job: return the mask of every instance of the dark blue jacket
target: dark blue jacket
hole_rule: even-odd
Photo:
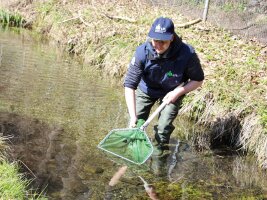
[[[151,42],[146,42],[141,45],[136,49],[135,56],[133,57],[128,69],[124,82],[124,87],[127,87],[135,89],[138,87],[145,93],[150,96],[156,98],[160,98],[164,97],[167,93],[175,88],[182,83],[186,83],[188,80],[192,80],[201,81],[204,79],[204,74],[202,69],[198,58],[194,50],[191,46],[184,43],[181,40],[176,34],[175,39],[171,44],[168,50],[162,55],[158,55],[152,46]]]

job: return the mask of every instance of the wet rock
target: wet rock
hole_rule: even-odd
[[[97,174],[105,172],[104,171],[104,169],[100,167],[86,166],[85,167],[84,165],[83,170],[86,174],[90,173],[88,174]]]
[[[85,185],[82,182],[80,178],[75,175],[74,176],[67,178],[62,178],[63,186],[63,190],[61,192],[63,200],[65,196],[78,196],[74,194],[85,194],[89,192],[89,188]]]

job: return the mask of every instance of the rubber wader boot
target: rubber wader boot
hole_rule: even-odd
[[[159,143],[161,144],[154,145],[154,150],[152,155],[155,156],[162,156],[164,153],[164,151],[168,151],[169,150],[169,146],[168,148],[167,144],[163,144]]]

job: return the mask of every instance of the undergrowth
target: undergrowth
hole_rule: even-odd
[[[21,15],[17,13],[15,13],[13,14],[4,10],[0,9],[0,21],[2,25],[7,26],[21,27],[23,23],[24,20],[23,19]]]
[[[23,174],[19,172],[19,167],[17,163],[18,162],[15,162],[11,163],[6,160],[2,158],[0,160],[0,199],[30,199],[34,199],[45,200],[46,198],[41,195],[38,194],[32,190],[28,190],[29,186],[30,182]]]

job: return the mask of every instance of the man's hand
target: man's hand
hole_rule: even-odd
[[[173,103],[181,96],[196,89],[202,85],[203,81],[194,81],[192,80],[187,83],[187,84],[183,86],[179,86],[172,91],[171,91],[165,95],[166,96],[162,99],[168,104]]]
[[[164,103],[165,101],[167,105],[171,103],[174,103],[178,98],[179,97],[176,91],[175,90],[173,91],[169,91],[171,92],[167,93],[163,99]]]
[[[129,128],[135,128],[136,126],[137,120],[136,116],[135,118],[131,118],[129,124]]]

